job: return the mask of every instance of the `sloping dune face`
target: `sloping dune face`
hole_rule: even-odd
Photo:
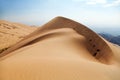
[[[119,47],[115,46],[108,42],[104,40],[91,30],[86,27],[83,25],[71,20],[61,17],[57,17],[41,27],[26,37],[18,43],[12,47],[0,54],[0,80],[119,80],[120,78],[119,76],[120,72],[120,54]]]
[[[0,53],[6,49],[10,47],[14,44],[18,42],[22,39],[27,35],[34,31],[36,28],[27,26],[25,25],[15,23],[7,22],[9,21],[0,20]]]

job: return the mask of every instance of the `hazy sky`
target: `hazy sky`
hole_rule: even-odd
[[[25,24],[34,25],[39,25],[43,24],[53,18],[57,16],[62,16],[70,18],[79,22],[85,25],[95,27],[120,27],[120,0],[0,0],[0,19],[2,19],[16,22],[20,22]]]

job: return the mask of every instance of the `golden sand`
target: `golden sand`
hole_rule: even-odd
[[[120,80],[120,47],[114,45],[105,40],[100,37],[95,33],[90,30],[85,28],[85,31],[76,31],[76,29],[79,30],[76,27],[80,27],[81,26],[76,26],[74,30],[71,26],[71,28],[62,27],[56,28],[51,27],[59,25],[61,24],[54,24],[58,22],[54,22],[57,21],[61,21],[63,26],[63,24],[69,26],[65,21],[69,22],[68,23],[72,22],[76,24],[74,21],[70,21],[67,19],[60,17],[59,17],[54,20],[49,22],[49,23],[38,29],[29,35],[9,49],[0,54],[0,80]],[[88,37],[86,37],[88,33],[92,34],[94,35],[89,35],[93,38],[91,39],[96,41],[91,42]],[[96,46],[92,48],[92,46],[94,42]],[[106,48],[104,51],[103,47]],[[103,46],[100,44],[104,44]],[[93,53],[96,52],[97,50],[97,53]]]

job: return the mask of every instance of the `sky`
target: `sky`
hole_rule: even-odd
[[[112,28],[119,28],[120,30],[120,0],[0,0],[0,19],[5,20],[22,23],[29,25],[35,25],[39,26],[44,24],[53,18],[57,16],[61,16],[69,18],[81,23],[94,29],[95,28],[107,28],[105,29]]]

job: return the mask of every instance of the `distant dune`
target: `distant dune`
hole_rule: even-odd
[[[61,17],[56,17],[49,22],[33,31],[30,27],[25,28],[25,30],[29,28],[30,28],[30,31],[25,31],[26,33],[27,34],[23,33],[23,34],[28,36],[23,36],[22,40],[15,44],[11,47],[0,54],[0,80],[120,80],[120,47],[113,44],[107,41],[103,38],[87,27],[79,23],[69,19]]]
[[[22,39],[27,35],[34,31],[36,28],[34,27],[30,27],[26,25],[16,23],[8,22],[9,21],[0,20],[0,52],[1,52],[8,48]]]

